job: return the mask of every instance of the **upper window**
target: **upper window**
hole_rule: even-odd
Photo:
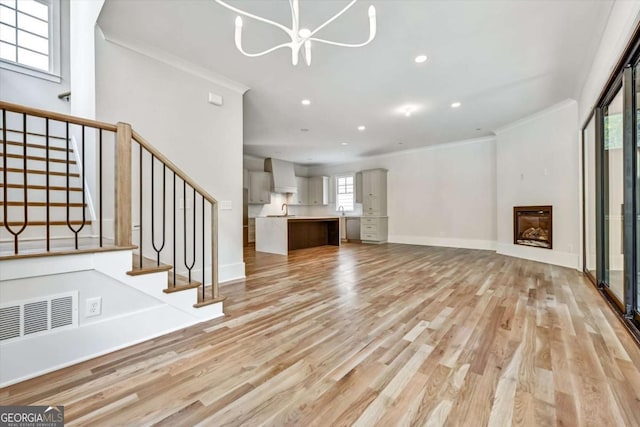
[[[336,185],[337,189],[336,194],[336,210],[339,211],[354,211],[354,175],[336,176]]]
[[[59,4],[57,0],[0,0],[0,60],[47,73],[58,74],[56,53],[59,48],[59,31],[54,30],[60,26],[57,20],[59,14],[57,10]]]

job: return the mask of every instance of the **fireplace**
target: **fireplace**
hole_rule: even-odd
[[[514,207],[514,244],[543,248],[548,249],[552,249],[552,206],[521,206],[519,207]]]

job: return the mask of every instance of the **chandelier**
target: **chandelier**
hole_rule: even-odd
[[[246,56],[251,57],[255,57],[262,56],[282,48],[291,48],[292,64],[297,65],[299,60],[300,50],[304,45],[304,58],[308,67],[311,63],[311,48],[312,42],[322,43],[336,46],[347,47],[361,47],[366,45],[372,41],[376,34],[376,13],[374,5],[368,8],[369,24],[369,37],[365,42],[356,44],[339,42],[317,38],[314,35],[338,18],[355,4],[359,0],[351,0],[344,8],[331,18],[319,26],[314,30],[300,27],[299,0],[289,0],[292,24],[291,29],[281,24],[265,18],[246,12],[231,5],[222,0],[214,0],[219,4],[239,14],[273,26],[282,30],[291,38],[290,42],[281,44],[257,53],[250,53],[245,51],[242,46],[242,31],[243,23],[242,19],[239,15],[235,21],[235,44],[239,51]]]

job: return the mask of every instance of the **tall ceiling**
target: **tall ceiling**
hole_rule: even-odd
[[[302,58],[298,66],[292,66],[290,50],[281,50],[259,58],[244,57],[234,45],[234,13],[209,0],[108,0],[98,21],[106,36],[169,53],[249,87],[244,103],[244,150],[247,154],[285,159],[302,164],[337,163],[372,155],[491,135],[493,130],[568,98],[577,98],[584,82],[612,6],[613,1],[558,0],[446,1],[416,0],[362,0],[317,36],[347,42],[364,41],[368,35],[367,6],[376,5],[378,34],[368,46],[354,49],[314,44],[312,67],[307,67]],[[262,50],[287,41],[280,29],[244,18],[243,40],[246,51]],[[234,6],[290,26],[289,2],[280,0],[228,0]],[[300,0],[301,27],[315,28],[347,4],[347,0],[318,1]],[[401,109],[408,104],[418,108],[409,118]],[[428,56],[426,63],[416,64],[413,58],[421,53]],[[309,99],[312,105],[302,106],[301,99]],[[461,108],[451,108],[452,102],[461,102]]]

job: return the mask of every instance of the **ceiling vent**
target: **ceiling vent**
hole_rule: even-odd
[[[78,291],[59,294],[3,304],[0,308],[0,342],[7,342],[30,337],[69,328],[74,328],[78,326]]]

